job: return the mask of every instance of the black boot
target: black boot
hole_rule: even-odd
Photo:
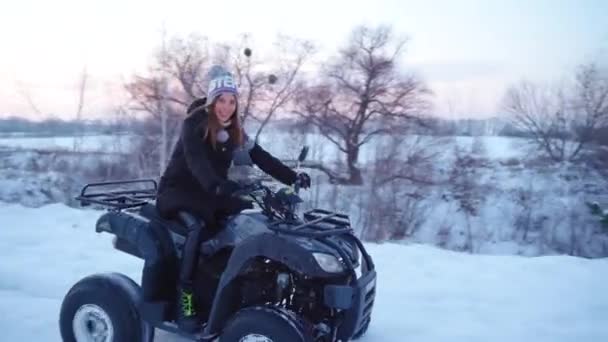
[[[188,230],[183,248],[179,276],[179,284],[177,294],[177,321],[178,327],[182,330],[190,333],[194,333],[201,327],[201,323],[195,310],[192,286],[192,281],[195,272],[199,254],[198,247],[203,227],[194,217],[184,212],[180,212],[179,217]]]
[[[178,290],[177,307],[177,317],[176,322],[179,328],[184,331],[190,333],[195,333],[201,327],[201,323],[197,314],[194,303],[193,292],[190,286],[180,286]]]

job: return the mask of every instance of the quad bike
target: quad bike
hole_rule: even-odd
[[[153,280],[142,278],[143,289],[127,276],[117,273],[91,275],[80,280],[65,294],[60,313],[60,328],[63,341],[151,342],[156,328],[181,335],[194,341],[248,342],[330,342],[356,339],[365,333],[369,326],[376,292],[376,273],[372,259],[361,242],[354,234],[346,215],[319,209],[308,210],[299,217],[295,210],[300,200],[297,186],[274,191],[260,182],[245,185],[239,194],[250,197],[259,207],[227,218],[218,234],[201,242],[194,288],[194,300],[197,313],[202,322],[199,332],[191,333],[180,330],[175,321],[176,290],[179,264],[188,224],[201,224],[195,217],[184,213],[174,220],[163,219],[158,213],[154,203],[157,187],[155,180],[131,180],[87,184],[77,198],[84,205],[96,205],[108,210],[96,222],[96,231],[113,234],[116,249],[145,260],[146,265],[162,263],[164,271]],[[145,295],[146,283],[152,281],[163,283],[155,293]],[[104,191],[94,189],[120,186],[122,190]],[[299,159],[303,160],[307,150],[303,150]]]

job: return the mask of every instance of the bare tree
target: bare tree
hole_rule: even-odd
[[[440,142],[431,137],[424,137],[402,136],[395,135],[383,139],[374,146],[374,154],[373,168],[365,190],[359,195],[365,197],[360,206],[362,218],[361,236],[366,239],[379,240],[387,239],[392,240],[400,240],[414,237],[427,218],[428,207],[423,201],[429,192],[429,187],[436,184],[433,164],[440,148]]]
[[[379,144],[379,148],[383,150],[376,153],[376,159],[374,162],[374,177],[375,183],[379,186],[391,185],[395,182],[405,182],[412,184],[423,186],[435,185],[436,182],[433,177],[434,169],[434,163],[439,154],[441,146],[445,145],[445,140],[431,137],[413,136],[396,136],[389,137],[387,144]]]
[[[228,46],[224,46],[222,55],[231,57],[236,79],[240,94],[239,99],[239,105],[242,110],[242,119],[245,124],[250,118],[260,123],[254,138],[257,140],[263,130],[275,115],[279,111],[286,108],[294,97],[299,92],[301,85],[300,79],[302,68],[316,50],[311,42],[286,36],[279,36],[274,44],[275,50],[271,51],[274,58],[263,60],[254,56],[251,46],[251,38],[247,35],[243,35],[237,49],[232,49]]]
[[[195,98],[206,96],[208,80],[206,72],[211,63],[222,65],[233,71],[240,91],[239,107],[244,113],[243,119],[253,118],[261,123],[256,138],[277,112],[288,104],[296,92],[300,70],[313,51],[312,45],[307,42],[284,37],[279,39],[277,43],[276,61],[253,59],[249,36],[243,36],[238,44],[216,44],[211,48],[207,38],[197,35],[190,35],[185,39],[178,36],[167,41],[163,35],[162,45],[158,52],[146,75],[135,75],[125,86],[130,98],[130,110],[145,113],[149,121],[145,127],[147,131],[142,133],[141,160],[142,168],[147,169],[156,163],[156,169],[163,172],[169,153],[176,141],[180,124],[188,106]],[[149,158],[156,159],[157,161],[145,160]]]
[[[261,133],[271,119],[279,110],[284,108],[301,90],[303,86],[299,79],[301,69],[314,52],[315,48],[310,42],[283,36],[278,39],[275,45],[278,51],[275,63],[277,66],[269,78],[269,82],[263,95],[263,102],[262,109],[258,118],[261,119],[261,124],[256,134],[255,138],[257,141]]]
[[[131,81],[124,85],[130,99],[130,109],[147,115],[148,123],[144,126],[145,130],[140,137],[140,167],[144,170],[156,169],[158,173],[162,173],[166,164],[169,154],[177,138],[180,124],[186,113],[186,107],[196,98],[206,94],[204,69],[208,66],[209,56],[207,45],[207,39],[198,35],[191,35],[185,39],[176,37],[167,41],[163,32],[162,44],[146,75],[134,75]],[[158,160],[153,162],[149,158]]]
[[[449,186],[460,211],[464,214],[466,223],[465,228],[465,239],[463,249],[472,253],[475,251],[473,226],[471,222],[472,218],[478,216],[480,207],[484,200],[484,193],[483,188],[478,179],[479,170],[486,166],[486,162],[482,159],[475,158],[472,151],[464,151],[459,146],[455,146],[453,154],[455,158],[449,173]]]
[[[25,85],[21,82],[18,82],[17,85],[19,94],[24,98],[28,105],[34,112],[34,113],[39,116],[43,116],[41,111],[33,99],[29,91]]]
[[[82,114],[85,103],[85,97],[87,85],[88,77],[87,67],[85,66],[82,70],[78,89],[79,93],[75,119],[77,124],[80,126],[82,125]],[[74,137],[73,144],[73,151],[75,152],[79,149],[82,144],[82,133],[83,128],[78,126],[78,132],[76,137]]]
[[[575,81],[570,87],[562,86],[547,87],[525,82],[510,88],[507,92],[505,97],[504,106],[516,126],[530,134],[539,148],[555,161],[574,160],[588,143],[593,140],[597,129],[608,122],[608,74],[593,64],[581,66],[576,74]]]
[[[593,140],[597,132],[598,128],[608,126],[608,69],[602,69],[594,64],[581,66],[576,77],[574,104],[575,111],[584,114],[577,119],[577,136],[579,143],[574,152],[575,156],[582,149],[585,144]]]
[[[262,62],[253,56],[251,37],[248,35],[243,35],[236,49],[233,49],[229,46],[224,46],[224,60],[231,59],[235,74],[236,81],[240,92],[239,101],[239,107],[241,108],[243,125],[252,117],[252,113],[257,111],[256,107],[261,90],[269,80],[269,77],[263,73],[256,70],[262,67]]]
[[[359,27],[353,31],[345,48],[339,52],[338,56],[325,65],[320,81],[313,84],[299,94],[295,112],[317,127],[320,133],[336,146],[345,154],[348,175],[344,176],[333,170],[323,169],[334,181],[345,184],[362,184],[361,168],[359,164],[359,156],[360,148],[380,135],[396,131],[408,124],[422,123],[420,115],[429,106],[425,96],[431,93],[420,80],[413,76],[399,73],[398,62],[403,53],[407,40],[394,37],[390,28],[386,27],[373,28]]]
[[[79,75],[79,79],[77,88],[78,94],[74,118],[75,122],[78,126],[73,139],[72,148],[73,152],[77,152],[82,144],[83,124],[83,112],[86,102],[86,96],[87,84],[89,79],[89,75],[86,64]],[[28,89],[20,81],[17,85],[18,91],[36,115],[41,116],[43,113],[32,97]]]
[[[589,209],[591,214],[597,217],[599,222],[603,229],[604,233],[608,233],[608,210],[603,210],[601,206],[596,202],[591,202],[593,203],[586,203]]]

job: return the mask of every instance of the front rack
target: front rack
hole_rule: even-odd
[[[314,209],[304,213],[305,222],[304,223],[285,220],[278,220],[270,224],[269,227],[273,231],[290,235],[306,237],[323,237],[353,232],[347,215],[332,212],[320,209]],[[281,227],[281,225],[291,225],[287,228]]]
[[[151,179],[135,179],[137,180],[115,181],[91,183],[84,186],[80,194],[75,199],[80,201],[81,206],[88,206],[92,204],[96,204],[110,209],[119,210],[133,208],[141,206],[156,198],[158,186],[156,181]],[[110,188],[123,188],[118,190],[104,190]],[[125,189],[124,186],[133,187]]]
[[[300,237],[312,238],[320,242],[325,244],[338,252],[342,261],[353,275],[353,279],[356,279],[355,268],[349,256],[340,245],[330,239],[333,236],[341,235],[345,238],[358,247],[366,264],[366,269],[371,270],[375,268],[372,259],[366,251],[361,241],[355,237],[354,232],[350,224],[348,216],[342,214],[319,209],[314,209],[304,213],[303,215],[305,222],[294,226],[295,222],[291,221],[281,220],[276,221],[270,224],[268,228],[277,233]],[[284,227],[285,224],[290,227]]]
[[[333,225],[341,227],[350,227],[350,221],[347,215],[338,213],[336,213],[321,209],[314,209],[304,213],[304,217],[309,223],[326,222]]]

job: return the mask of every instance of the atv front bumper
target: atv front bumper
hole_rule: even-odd
[[[373,269],[369,271],[350,285],[327,285],[324,289],[324,302],[327,307],[343,310],[344,317],[338,328],[337,338],[341,340],[347,340],[361,331],[370,320],[376,292],[376,273]]]

